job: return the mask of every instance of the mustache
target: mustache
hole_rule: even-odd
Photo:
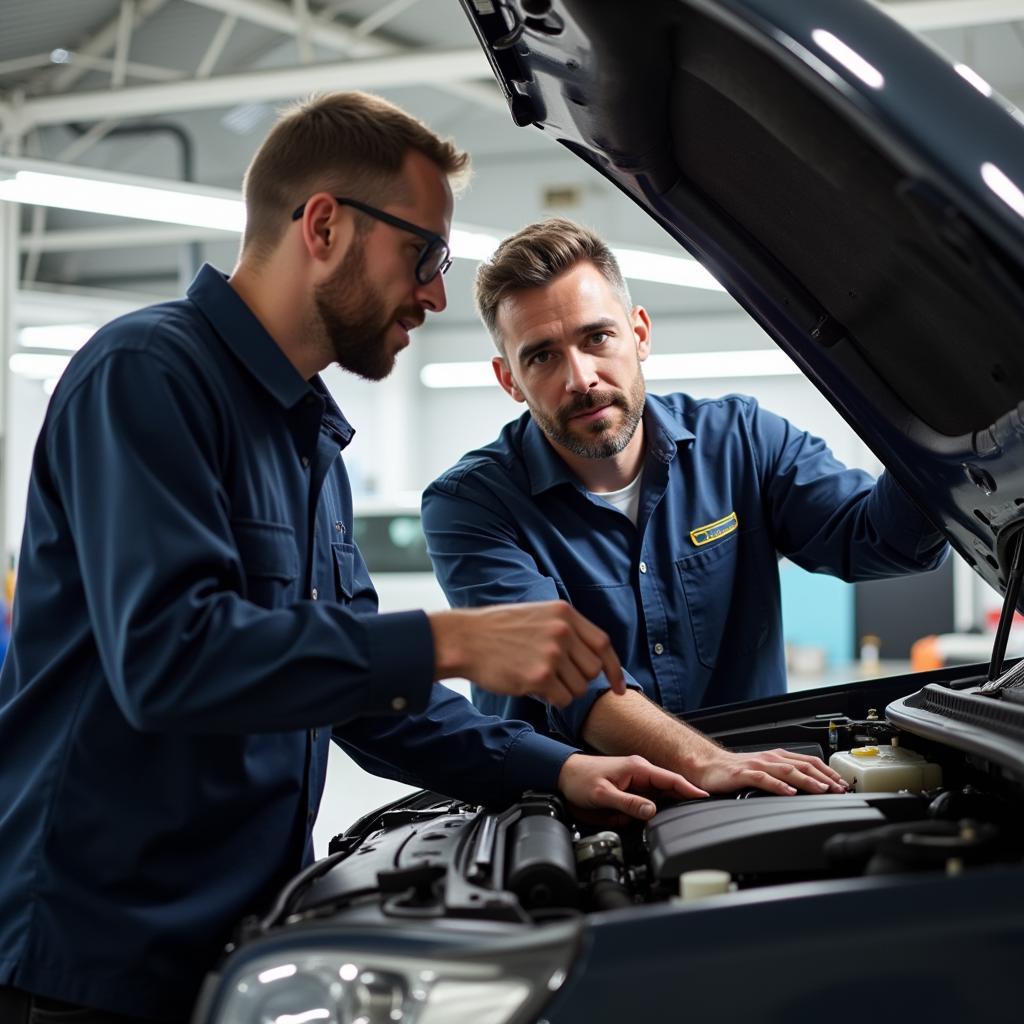
[[[575,395],[560,411],[559,415],[563,422],[582,412],[603,406],[615,406],[626,409],[626,402],[624,396],[616,391],[591,391]]]
[[[393,317],[393,321],[400,320],[409,325],[411,329],[421,326],[425,320],[425,310],[420,306],[399,308]]]

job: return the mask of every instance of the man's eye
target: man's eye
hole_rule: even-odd
[[[549,361],[551,353],[547,351],[542,351],[535,354],[529,358],[528,365],[541,365]]]
[[[598,331],[590,336],[590,341],[595,344],[602,344],[612,336],[607,331]]]

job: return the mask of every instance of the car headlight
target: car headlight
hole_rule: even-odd
[[[214,1024],[500,1024],[532,1018],[566,978],[574,944],[572,933],[557,927],[547,941],[507,942],[486,951],[454,956],[391,955],[377,952],[308,948],[285,950],[247,960],[224,977],[214,1012],[207,1019]]]

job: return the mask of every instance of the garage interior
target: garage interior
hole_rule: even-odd
[[[709,395],[744,392],[826,440],[845,463],[878,473],[880,464],[832,408],[712,278],[605,181],[534,129],[516,129],[465,16],[453,0],[5,0],[0,8],[0,301],[2,449],[0,532],[10,588],[16,574],[31,453],[52,390],[72,352],[101,324],[134,308],[180,295],[203,261],[230,271],[238,250],[238,187],[246,164],[281,107],[316,91],[358,88],[380,93],[471,151],[475,177],[457,204],[447,312],[420,329],[387,382],[372,385],[332,368],[323,377],[359,434],[346,454],[367,556],[386,610],[445,605],[421,548],[416,519],[420,492],[435,476],[522,411],[495,387],[488,364],[492,347],[472,308],[475,263],[503,236],[537,217],[560,214],[586,223],[620,250],[634,300],[649,309],[655,325],[654,355],[646,366],[650,389]],[[912,642],[929,634],[967,634],[992,628],[1001,601],[955,559],[937,579],[851,586],[783,566],[786,629],[794,688],[836,681],[910,662]],[[878,5],[946,55],[965,74],[1024,108],[1024,5],[1020,0],[891,0]],[[96,212],[95,183],[157,187],[222,201],[221,220],[179,224],[151,201],[133,217]],[[354,765],[333,765],[316,838],[318,846],[352,819],[403,789],[368,776],[351,785]],[[35,171],[37,192],[19,191],[15,174]],[[892,610],[909,607],[918,614],[894,628]],[[991,639],[980,634],[979,649],[983,658]]]

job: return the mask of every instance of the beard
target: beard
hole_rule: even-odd
[[[636,376],[626,392],[617,390],[591,391],[576,396],[551,417],[530,405],[531,414],[548,438],[573,454],[587,459],[602,459],[611,457],[624,450],[632,439],[642,418],[645,402],[645,383],[638,361]],[[595,421],[582,425],[573,423],[571,418],[582,412],[602,406],[621,409],[623,413],[621,425],[612,432],[610,415],[602,415]]]
[[[400,318],[417,325],[423,321],[423,310],[419,307],[401,307],[389,312],[384,301],[367,276],[364,250],[354,245],[331,277],[316,288],[314,297],[316,319],[311,329],[318,343],[330,351],[333,361],[343,368],[367,380],[378,381],[388,376],[394,368],[397,351],[388,347],[386,335],[393,323]]]

